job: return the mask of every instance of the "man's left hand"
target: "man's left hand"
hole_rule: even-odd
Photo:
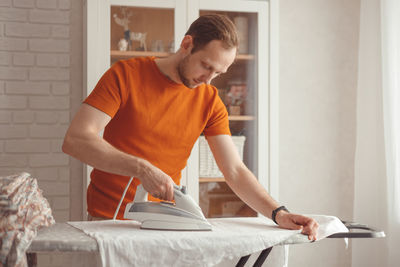
[[[317,239],[317,231],[319,226],[317,222],[313,219],[312,218],[297,214],[289,213],[285,211],[281,211],[279,212],[278,212],[275,219],[279,226],[279,227],[292,230],[298,230],[302,229],[302,234],[307,235],[309,240],[314,241]]]

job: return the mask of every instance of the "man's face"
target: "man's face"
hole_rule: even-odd
[[[214,40],[201,49],[192,54],[187,55],[178,63],[178,74],[183,84],[190,88],[194,88],[203,83],[209,84],[211,80],[220,74],[225,73],[233,62],[236,55],[236,48],[225,49],[222,45],[222,41]]]

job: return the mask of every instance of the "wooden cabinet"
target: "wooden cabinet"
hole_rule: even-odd
[[[87,0],[86,5],[86,69],[86,96],[93,89],[97,81],[109,66],[118,60],[132,57],[147,56],[165,57],[176,51],[189,25],[200,15],[214,13],[224,14],[231,18],[238,28],[240,40],[239,54],[227,73],[213,80],[212,84],[218,88],[220,96],[226,105],[229,113],[230,128],[233,136],[244,136],[244,142],[242,146],[243,161],[272,195],[277,199],[277,99],[277,11],[277,1],[213,0],[151,0],[147,1],[131,0]],[[207,217],[248,216],[258,216],[255,212],[242,203],[229,188],[221,175],[213,176],[202,176],[203,169],[200,142],[196,142],[187,165],[182,174],[182,183],[188,185],[188,191],[200,205]]]

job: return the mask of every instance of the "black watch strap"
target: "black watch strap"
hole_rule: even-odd
[[[272,211],[272,219],[274,222],[274,223],[278,224],[276,221],[276,217],[277,213],[281,210],[283,210],[287,212],[289,212],[287,208],[285,206],[281,206]]]

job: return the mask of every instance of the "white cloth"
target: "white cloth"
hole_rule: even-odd
[[[213,266],[224,260],[248,255],[278,244],[284,244],[287,239],[289,244],[309,242],[307,238],[295,230],[286,230],[278,228],[271,220],[258,217],[256,218],[232,218],[208,219],[212,226],[212,231],[176,231],[142,230],[138,222],[132,221],[111,220],[86,222],[69,222],[69,224],[83,231],[97,240],[103,266]],[[318,236],[319,240],[334,233],[347,231],[346,227],[335,217],[314,215],[310,217],[315,218],[320,225]]]

